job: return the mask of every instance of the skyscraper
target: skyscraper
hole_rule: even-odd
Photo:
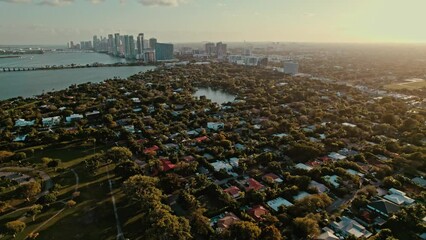
[[[150,39],[149,40],[149,47],[152,49],[156,49],[157,39],[156,38],[152,38]]]
[[[160,43],[156,43],[155,48],[155,53],[156,61],[162,61],[175,59],[173,54],[174,48],[173,44]]]
[[[95,34],[93,37],[93,42],[92,40],[93,44],[93,48],[95,51],[99,50],[99,46],[100,42],[97,36]]]
[[[214,43],[206,43],[205,46],[205,51],[208,56],[212,56],[216,54],[216,48]]]
[[[223,59],[226,56],[227,52],[227,44],[223,44],[222,42],[219,42],[216,44],[217,56],[219,59]]]
[[[108,37],[107,48],[108,54],[112,54],[114,53],[113,48],[114,50],[114,39],[112,34],[109,34]]]
[[[144,43],[144,35],[143,33],[139,33],[138,37],[137,38],[137,57],[138,59],[142,59],[143,60]]]
[[[120,46],[121,48],[120,39],[120,35],[119,33],[115,33],[114,36],[114,40],[113,53],[115,56],[119,56],[120,52]]]

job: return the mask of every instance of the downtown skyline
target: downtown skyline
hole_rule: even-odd
[[[276,41],[283,42],[345,42],[376,43],[380,42],[391,43],[426,43],[426,33],[417,29],[418,24],[426,21],[426,17],[421,10],[426,8],[426,2],[419,0],[404,2],[395,0],[349,1],[332,0],[328,2],[308,0],[302,1],[284,0],[220,0],[216,1],[200,0],[170,0],[110,1],[94,0],[90,1],[56,0],[0,0],[0,44],[62,44],[71,38],[88,39],[94,34],[105,35],[110,32],[137,33],[142,28],[147,35],[157,36],[167,42],[175,43],[213,41],[241,42],[245,41],[254,42]]]

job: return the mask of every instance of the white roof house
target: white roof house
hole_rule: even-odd
[[[394,188],[392,188],[388,190],[389,194],[382,197],[398,205],[409,205],[415,202],[414,201],[414,200],[408,197],[405,192],[399,190]]]
[[[224,123],[218,122],[208,122],[207,124],[207,128],[216,131],[220,129],[223,129],[224,127]]]
[[[233,167],[228,163],[221,161],[217,161],[210,164],[214,167],[215,171],[220,171],[221,169],[225,169],[227,171],[231,171]]]
[[[307,165],[302,163],[299,163],[295,165],[296,168],[301,169],[308,171],[312,170],[312,167],[311,167]]]
[[[332,152],[327,156],[334,160],[342,160],[346,159],[346,156],[341,155],[341,154],[334,152]]]
[[[295,201],[297,201],[301,200],[306,197],[310,196],[312,194],[307,193],[309,192],[302,191],[300,192],[295,196],[293,197]]]
[[[310,188],[315,188],[318,192],[319,193],[324,193],[329,191],[329,189],[323,184],[317,182],[313,180],[312,180],[309,185]]]
[[[59,125],[61,120],[61,117],[59,116],[53,116],[55,117],[42,118],[42,122],[43,126],[52,126]]]
[[[83,115],[79,114],[73,114],[67,117],[66,118],[66,122],[78,121],[79,120],[83,119]]]
[[[35,124],[35,120],[29,121],[24,120],[26,119],[19,119],[15,121],[15,127],[19,127],[32,126]]]
[[[325,181],[329,182],[332,185],[337,188],[340,186],[339,181],[338,183],[338,178],[340,178],[336,175],[332,175],[332,176],[327,175],[323,177]]]
[[[335,221],[331,223],[331,227],[338,232],[339,232],[346,236],[353,235],[358,238],[365,237],[367,238],[373,234],[367,230],[366,229],[366,228],[356,221],[349,218],[345,216],[343,216],[340,222]]]
[[[267,202],[267,205],[273,209],[273,210],[278,211],[280,206],[283,206],[288,207],[293,205],[292,203],[281,197],[278,197],[278,198],[271,200]]]

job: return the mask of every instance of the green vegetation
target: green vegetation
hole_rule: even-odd
[[[0,178],[0,233],[6,233],[5,239],[26,239],[117,239],[117,235],[131,239],[230,239],[272,239],[317,238],[324,227],[333,228],[335,234],[346,235],[337,222],[361,219],[365,228],[362,234],[373,239],[412,239],[424,231],[424,216],[425,188],[413,179],[426,173],[425,127],[426,112],[417,106],[420,98],[378,97],[350,86],[300,77],[293,77],[259,67],[244,67],[221,63],[190,65],[164,68],[134,76],[127,80],[116,79],[97,84],[83,84],[30,99],[0,101],[0,171],[5,177]],[[193,98],[194,89],[204,86],[221,89],[236,96],[236,100],[220,106],[205,98]],[[371,209],[371,204],[379,205],[385,199],[377,190],[392,192],[406,197],[406,202],[400,204],[387,216]],[[48,127],[42,125],[50,117],[58,117],[58,122]],[[373,225],[376,219],[385,219],[384,227]],[[17,121],[27,126],[14,126],[18,118],[33,122]],[[404,226],[404,234],[398,232],[397,226]]]

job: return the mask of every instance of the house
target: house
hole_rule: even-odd
[[[247,192],[251,190],[256,191],[260,190],[264,188],[264,185],[263,185],[254,179],[252,178],[248,178],[250,179],[245,180],[244,185],[245,191]]]
[[[342,235],[346,237],[350,235],[353,235],[358,238],[364,237],[367,238],[369,237],[373,234],[367,230],[366,229],[366,228],[356,221],[349,218],[345,216],[343,216],[340,221],[341,222],[334,221],[336,222],[332,222],[330,226],[337,232],[342,234]]]
[[[329,157],[333,160],[342,160],[346,159],[346,156],[344,156],[340,154],[335,152],[331,152],[328,156]]]
[[[283,181],[284,180],[280,178],[280,177],[273,173],[267,173],[269,174],[265,174],[262,178],[264,181],[269,182],[282,183]]]
[[[55,126],[60,124],[61,118],[60,116],[56,116],[52,117],[42,118],[42,122],[43,126],[48,127],[50,127]]]
[[[162,171],[166,172],[174,169],[175,167],[176,169],[176,165],[172,163],[171,162],[170,160],[166,159],[161,159],[162,165]]]
[[[224,216],[217,221],[217,227],[219,231],[226,229],[227,229],[233,224],[241,220],[235,215],[235,214],[231,212],[226,212]]]
[[[278,198],[268,201],[267,204],[270,207],[275,211],[278,211],[281,206],[283,206],[288,207],[294,205],[285,199],[281,197],[278,197]]]
[[[317,190],[318,193],[325,193],[329,191],[329,189],[323,184],[317,182],[313,180],[312,180],[309,185],[309,188],[313,188]]]
[[[368,209],[381,215],[386,218],[390,217],[392,214],[398,211],[399,211],[400,207],[397,205],[387,200],[382,199],[371,202],[367,205],[367,209]]]
[[[235,168],[238,168],[239,164],[238,166],[239,162],[239,158],[233,157],[234,158],[230,158],[229,161],[230,165]]]
[[[35,124],[35,120],[29,121],[27,121],[23,119],[19,119],[15,121],[15,127],[20,127],[33,126]]]
[[[295,165],[295,169],[296,168],[308,171],[312,170],[312,167],[309,166],[302,163],[299,163]]]
[[[131,98],[132,102],[135,103],[140,103],[141,102],[139,98]]]
[[[211,163],[211,164],[216,172],[218,172],[223,169],[228,172],[232,170],[233,167],[230,164],[223,161],[218,161]]]
[[[299,201],[305,198],[306,197],[310,196],[311,194],[308,193],[304,191],[299,192],[296,196],[293,197],[295,201]]]
[[[261,217],[269,213],[269,211],[262,206],[261,205],[257,205],[252,208],[248,210],[247,209],[247,214],[254,218],[256,221],[260,221],[264,218]]]
[[[392,188],[388,190],[389,194],[385,195],[383,198],[392,202],[398,205],[409,205],[415,202],[414,201],[414,200],[408,197],[405,192]]]
[[[81,121],[79,120],[83,119],[83,115],[79,114],[73,114],[67,117],[66,118],[66,122],[69,123],[76,121]]]
[[[422,177],[416,177],[412,179],[412,182],[417,185],[421,187],[426,188],[426,180]]]
[[[200,143],[208,139],[208,137],[207,136],[203,136],[201,137],[195,138],[195,141],[199,143]]]
[[[345,171],[351,175],[355,176],[364,177],[364,174],[361,173],[352,169],[348,169]]]
[[[239,188],[235,186],[232,186],[226,189],[224,189],[224,192],[230,195],[234,198],[239,198],[241,196],[241,192]]]
[[[327,175],[323,177],[325,181],[326,181],[336,188],[338,188],[340,185],[339,181],[339,177],[337,175],[333,175],[331,176]]]
[[[29,134],[24,134],[26,135],[19,135],[16,137],[15,138],[13,141],[16,142],[24,142],[26,139],[28,135]]]
[[[96,110],[93,111],[84,113],[86,114],[84,115],[90,120],[98,120],[100,116],[100,112]]]
[[[183,159],[183,160],[187,162],[191,162],[195,160],[195,157],[191,155],[186,155],[188,156],[184,156]]]
[[[315,240],[340,240],[340,238],[338,238],[335,234],[333,230],[327,227],[326,227],[322,229],[323,231],[320,235],[315,238]]]
[[[143,152],[146,154],[155,154],[157,150],[158,152],[159,148],[157,145],[155,145],[149,148],[144,149]]]
[[[207,128],[212,130],[217,131],[224,128],[224,123],[216,122],[208,122],[207,124]]]
[[[243,151],[247,148],[245,146],[239,143],[236,143],[238,144],[234,144],[236,145],[234,146],[237,151]]]

